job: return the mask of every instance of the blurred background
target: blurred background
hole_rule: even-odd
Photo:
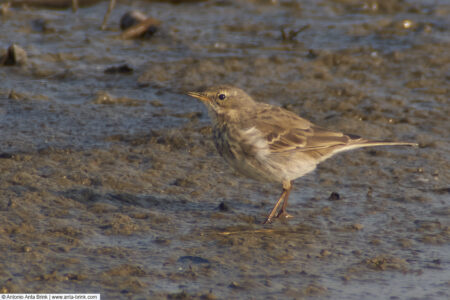
[[[0,293],[100,293],[104,299],[234,299],[443,299],[450,297],[449,159],[450,3],[444,0],[403,0],[207,1],[175,1],[19,0],[0,3]],[[280,186],[254,182],[233,172],[217,154],[211,141],[209,118],[202,104],[186,96],[184,92],[223,83],[239,86],[259,101],[281,106],[322,126],[375,139],[419,142],[419,149],[389,148],[364,150],[343,154],[322,164],[316,172],[295,181],[289,211],[296,218],[266,226],[260,225],[278,197]]]

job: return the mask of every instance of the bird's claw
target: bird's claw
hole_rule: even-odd
[[[285,219],[292,218],[293,216],[289,214],[285,211],[281,211],[274,217],[276,218]],[[264,220],[263,224],[268,224],[272,223],[273,220],[272,217],[267,217],[265,221]]]
[[[285,219],[292,218],[293,216],[289,214],[285,211],[281,211],[276,217],[277,218],[281,218]]]
[[[272,223],[273,219],[272,221],[272,218],[268,218],[270,217],[266,218],[266,220],[261,224],[268,224]]]

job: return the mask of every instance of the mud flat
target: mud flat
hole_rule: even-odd
[[[444,299],[450,297],[450,228],[449,79],[449,5],[444,1],[373,1],[364,5],[357,1],[316,1],[164,2],[135,1],[131,4],[119,2],[111,15],[106,31],[99,30],[108,2],[80,8],[77,12],[15,6],[2,10],[0,29],[0,49],[6,50],[15,43],[28,55],[24,64],[0,66],[0,292],[5,293],[101,293],[105,299],[236,299]],[[210,135],[209,120],[203,105],[184,95],[184,91],[220,82],[240,86],[259,100],[283,106],[323,126],[376,139],[417,141],[421,148],[372,149],[343,154],[322,164],[316,172],[296,181],[289,208],[295,219],[260,225],[279,193],[279,186],[254,182],[233,173],[216,153]],[[132,8],[162,22],[152,37],[127,40],[120,37],[119,18]]]

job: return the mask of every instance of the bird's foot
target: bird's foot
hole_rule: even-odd
[[[285,219],[292,218],[294,217],[286,212],[288,211],[281,211],[274,217],[276,218]],[[263,224],[269,224],[273,222],[272,216],[268,216],[270,217],[267,217]]]
[[[261,224],[269,224],[273,222],[271,221],[273,221],[271,217],[267,217],[266,220]]]
[[[294,217],[286,212],[288,211],[280,211],[276,217],[277,218],[285,219],[292,218]]]

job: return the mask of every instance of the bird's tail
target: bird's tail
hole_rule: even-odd
[[[361,138],[361,137],[349,135],[350,139],[351,139],[347,146],[348,148],[344,150],[348,150],[368,147],[389,146],[402,146],[417,147],[420,145],[417,143],[400,142],[382,141],[372,141]]]
[[[402,142],[381,141],[370,141],[368,140],[364,141],[365,140],[355,143],[357,145],[360,147],[366,147],[385,146],[406,146],[417,147],[419,146],[418,143]]]
[[[420,145],[417,143],[403,142],[381,141],[374,141],[368,140],[355,136],[348,135],[351,139],[346,146],[337,151],[346,151],[361,148],[367,147],[388,146],[404,146],[417,147]]]

